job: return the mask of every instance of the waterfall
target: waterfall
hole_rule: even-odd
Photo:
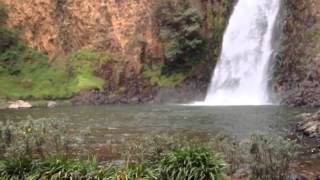
[[[222,51],[214,72],[210,86],[205,101],[197,104],[208,105],[263,105],[270,104],[268,94],[268,82],[269,78],[268,69],[273,51],[272,47],[272,43],[274,28],[279,10],[280,8],[281,0],[239,0],[229,21],[229,23],[223,38]]]

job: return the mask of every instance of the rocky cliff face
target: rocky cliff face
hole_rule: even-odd
[[[320,42],[320,3],[316,0],[297,0],[293,1],[287,0],[285,5],[287,12],[284,23],[284,39],[282,45],[282,52],[279,56],[276,66],[276,72],[275,76],[277,81],[276,91],[280,93],[283,99],[282,103],[295,106],[320,106]]]
[[[150,14],[153,1],[145,0],[123,1],[125,0],[27,0],[23,1],[17,0],[2,0],[8,7],[8,18],[7,22],[10,27],[21,29],[23,38],[27,40],[31,46],[48,53],[53,59],[62,54],[64,54],[76,49],[85,48],[92,48],[101,50],[110,49],[116,50],[128,60],[133,61],[138,61],[137,56],[139,54],[138,50],[130,47],[141,37],[148,44],[148,48],[157,55],[160,54],[161,48],[155,35]]]
[[[88,97],[89,101],[97,101],[105,102],[107,96],[114,95],[121,92],[127,96],[133,97],[139,94],[143,96],[152,97],[162,93],[157,93],[160,89],[153,84],[143,74],[141,69],[146,62],[150,64],[162,64],[165,60],[164,43],[159,36],[159,29],[162,24],[156,24],[153,14],[154,8],[161,3],[165,3],[166,0],[23,0],[0,0],[7,8],[8,18],[6,22],[8,27],[21,30],[21,37],[27,41],[30,46],[48,54],[50,58],[51,63],[58,63],[63,61],[63,57],[76,50],[85,48],[92,49],[96,51],[110,51],[114,54],[113,61],[109,62],[96,71],[96,74],[103,78],[106,82],[105,92],[101,93],[96,91],[80,95],[83,97]],[[230,13],[230,9],[225,9],[232,0],[223,1],[217,0],[190,0],[191,4],[202,12],[203,20],[201,27],[201,32],[215,48],[217,50],[220,45],[223,29],[219,29],[214,36],[211,26],[212,26],[212,10],[215,10],[214,17],[217,23],[223,24]],[[207,59],[210,60],[200,66],[204,67],[195,71],[184,85],[179,85],[178,90],[167,89],[163,92],[171,92],[168,94],[180,94],[184,99],[186,90],[194,91],[192,89],[198,90],[200,86],[193,84],[199,82],[199,73],[202,79],[204,74],[209,77],[213,67],[215,62],[214,55],[208,54]],[[201,92],[205,92],[207,86],[202,84]],[[217,38],[210,41],[211,37]],[[174,1],[177,5],[179,0]],[[204,80],[209,81],[210,77]],[[210,82],[204,82],[205,85]]]

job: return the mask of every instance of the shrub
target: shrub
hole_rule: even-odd
[[[17,32],[10,31],[4,28],[0,27],[0,53],[4,52],[6,50],[12,46],[17,44],[18,41]],[[1,16],[1,12],[0,14]]]
[[[191,179],[195,180],[200,179],[208,180],[210,179],[214,180],[219,179],[224,175],[226,165],[222,159],[208,147],[198,146],[200,147],[191,146],[179,148],[169,152],[161,159],[159,167],[160,177],[159,179],[174,179],[178,180]]]
[[[157,85],[161,87],[172,87],[182,82],[186,78],[188,74],[186,73],[179,73],[163,74],[162,69],[163,71],[163,66],[159,65],[148,66],[146,65],[144,66],[143,67],[143,73],[145,77],[149,78],[151,82],[153,85]]]
[[[191,69],[193,65],[198,63],[203,57],[204,52],[206,48],[206,42],[200,33],[203,17],[200,10],[194,7],[192,7],[188,1],[179,1],[178,5],[174,5],[174,2],[170,1],[166,1],[155,6],[154,15],[160,27],[159,35],[165,45],[165,56],[166,60],[165,65],[162,70],[162,74],[169,74],[177,72],[187,72]]]
[[[250,162],[249,163],[251,171],[251,179],[258,180],[283,180],[288,178],[289,172],[289,166],[295,156],[296,149],[297,147],[295,143],[282,137],[278,136],[259,134],[255,134],[251,136],[249,144],[245,147],[250,147],[250,154],[249,158]]]
[[[101,52],[101,53],[86,49],[81,49],[77,51],[76,51],[69,56],[66,60],[67,64],[67,70],[69,73],[73,78],[72,84],[73,92],[77,93],[78,92],[84,89],[94,89],[103,90],[104,84],[105,84],[104,80],[96,76],[95,75],[95,70],[103,65],[108,62],[111,58],[111,54],[108,52]]]
[[[0,3],[0,28],[2,24],[4,24],[7,18],[6,6],[1,2]]]

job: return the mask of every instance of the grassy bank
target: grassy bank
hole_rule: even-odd
[[[226,136],[209,136],[205,137],[189,136],[185,134],[176,133],[170,134],[164,133],[148,135],[134,142],[124,142],[119,161],[108,160],[103,162],[97,160],[105,154],[98,153],[86,146],[82,139],[91,135],[87,131],[84,135],[72,133],[62,120],[39,119],[41,120],[29,120],[22,122],[7,122],[0,125],[0,175],[5,179],[42,179],[50,178],[57,179],[222,179],[235,173],[240,169],[246,169],[251,179],[272,179],[279,180],[287,178],[289,174],[289,165],[294,159],[297,148],[294,142],[278,136],[259,134],[255,134],[242,141]]]
[[[102,90],[104,85],[104,81],[98,77],[94,75],[94,72],[101,62],[107,60],[108,58],[105,54],[83,49],[73,53],[67,57],[64,64],[51,64],[47,55],[44,54],[28,47],[26,43],[19,39],[17,34],[5,29],[0,29],[0,36],[4,38],[8,35],[7,39],[1,39],[1,43],[7,41],[8,45],[0,50],[0,82],[1,86],[0,91],[0,98],[15,99],[21,98],[26,99],[61,99],[68,98],[80,91],[86,89],[97,89]]]
[[[87,49],[83,49],[77,50],[64,57],[62,63],[53,63],[45,53],[29,47],[27,42],[21,39],[19,30],[7,28],[5,24],[6,20],[6,7],[0,2],[0,16],[1,14],[0,24],[0,99],[16,99],[20,98],[27,99],[62,99],[70,97],[82,90],[89,89],[95,89],[102,90],[105,82],[100,78],[95,75],[95,70],[100,67],[109,60],[111,56],[109,52],[97,52]]]

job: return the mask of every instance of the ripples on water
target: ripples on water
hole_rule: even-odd
[[[220,107],[196,107],[172,105],[140,105],[136,106],[77,106],[59,107],[54,109],[38,108],[17,111],[13,110],[0,110],[0,121],[10,120],[17,121],[25,120],[28,116],[33,119],[46,118],[62,118],[68,125],[74,129],[90,128],[96,132],[102,132],[106,134],[110,131],[114,133],[141,134],[164,130],[167,131],[174,131],[178,129],[184,129],[212,133],[222,132],[240,137],[245,137],[256,131],[281,132],[291,127],[297,122],[295,116],[301,113],[311,111],[306,109],[274,106]]]

